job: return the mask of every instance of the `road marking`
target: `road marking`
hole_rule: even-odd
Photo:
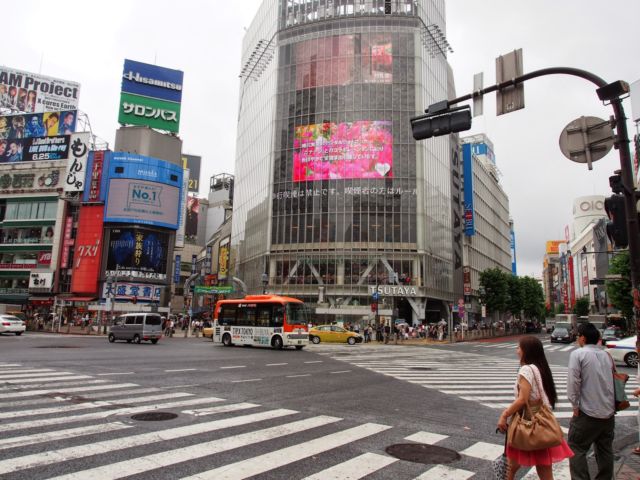
[[[107,376],[126,375],[131,375],[136,373],[134,372],[115,372],[113,373],[104,373],[96,374],[96,376]]]
[[[28,377],[37,376],[39,377],[43,376],[50,375],[55,371],[51,369],[35,369],[27,370],[17,369],[15,370],[8,370],[4,372],[0,375],[0,379],[9,378]],[[6,373],[10,371],[12,373]]]
[[[502,455],[504,451],[504,445],[500,445],[483,442],[477,442],[466,449],[458,453],[476,458],[492,461]]]
[[[144,473],[151,470],[176,464],[235,449],[301,432],[340,421],[340,418],[325,416],[318,416],[256,431],[249,432],[198,444],[198,448],[180,448],[172,450],[167,450],[157,453],[91,469],[62,476],[56,478],[56,480],[84,480],[88,478],[99,478],[103,480],[117,479],[140,473]]]
[[[567,351],[571,350],[575,348],[574,346],[568,346],[570,347],[565,347],[560,350],[562,351]]]
[[[160,388],[167,390],[166,389],[186,388],[193,387],[199,387],[202,385],[198,384],[179,384],[181,385],[165,386]]]
[[[416,480],[430,480],[434,479],[447,480],[466,480],[476,474],[466,470],[454,468],[446,465],[439,465],[430,469],[415,479]]]
[[[259,378],[255,378],[253,379],[235,380],[230,383],[238,383],[253,382],[260,381],[263,379]]]
[[[56,389],[52,389],[30,390],[17,392],[5,393],[1,394],[3,398],[13,398],[34,396],[55,393],[66,393],[88,391],[106,390],[130,387],[139,387],[139,385],[131,383],[126,383],[122,384],[114,384],[91,386]],[[105,383],[105,380],[96,380],[84,382],[82,383],[89,383],[93,384],[98,383]]]
[[[445,435],[442,435],[429,432],[420,431],[412,435],[405,437],[405,441],[406,440],[432,445],[436,443],[449,437]]]
[[[246,368],[246,366],[242,365],[244,366],[223,366],[219,368],[221,369],[233,369],[242,368]]]
[[[345,430],[258,456],[187,477],[182,480],[239,480],[254,476],[307,458],[356,441],[387,430],[392,427],[378,424],[368,423]]]
[[[307,377],[312,375],[310,374],[301,374],[297,375],[292,375],[286,376],[286,378],[290,378]]]
[[[1,380],[5,383],[14,384],[35,383],[40,382],[49,383],[55,381],[75,380],[86,379],[90,379],[94,377],[83,375],[76,375],[69,373],[67,374],[62,374],[66,376],[60,376],[60,374],[55,374],[59,376],[55,376],[46,378],[35,378],[19,379]]]
[[[266,364],[266,366],[275,366],[288,365],[288,363],[269,363],[271,364]]]
[[[359,456],[334,466],[312,475],[304,478],[303,480],[314,480],[341,479],[356,480],[366,476],[397,461],[398,459],[382,455],[371,453],[366,453]]]
[[[50,414],[59,414],[79,410],[88,410],[94,408],[108,407],[118,405],[113,401],[96,401],[92,402],[85,402],[77,404],[69,404],[52,407],[37,409],[6,412],[2,413],[2,420],[6,419],[17,418],[26,416]],[[181,398],[190,396],[194,394],[177,392],[176,393],[126,399],[122,401],[127,404],[134,404],[162,400]]]
[[[210,402],[224,401],[221,399],[212,397],[207,399],[202,398],[173,402],[135,407],[115,409],[111,410],[71,416],[62,416],[51,418],[29,421],[24,421],[4,424],[0,424],[0,432],[7,431],[17,430],[25,428],[32,428],[72,422],[101,419],[116,415],[132,414],[150,411],[155,409],[166,408],[171,408],[195,405]]]
[[[134,425],[127,425],[121,422],[113,422],[111,423],[74,428],[23,436],[0,439],[0,450],[31,445],[82,436],[115,431],[125,429],[132,428]]]
[[[323,361],[305,361],[304,364],[308,364],[323,363]]]
[[[187,368],[185,369],[176,369],[166,370],[164,371],[168,373],[179,372],[195,371],[198,369],[194,368]]]
[[[211,415],[220,413],[224,413],[248,409],[259,407],[261,405],[250,403],[240,403],[234,404],[224,405],[216,407],[211,407],[200,409],[187,410],[183,410],[182,413],[197,416]]]
[[[335,371],[329,373],[331,374],[335,374],[348,373],[352,371],[350,370],[346,370],[342,371]]]
[[[298,413],[292,410],[279,409],[266,412],[224,419],[198,424],[179,427],[159,431],[144,433],[136,435],[77,446],[47,451],[45,455],[37,453],[2,461],[0,461],[0,474],[18,471],[24,469],[44,466],[67,461],[71,459],[77,459],[94,455],[98,452],[101,454],[162,442],[237,426],[249,424],[258,421],[267,420]],[[110,474],[92,476],[85,475],[81,472],[77,472],[75,478],[107,478]],[[193,449],[181,449],[193,456]],[[134,460],[123,462],[128,465],[133,464]],[[203,455],[208,455],[212,452],[204,450]],[[74,478],[73,475],[59,478]],[[160,455],[166,455],[167,452],[161,452]]]

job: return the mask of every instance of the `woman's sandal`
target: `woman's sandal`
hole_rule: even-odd
[[[640,455],[640,446],[635,448],[632,451],[633,454]]]

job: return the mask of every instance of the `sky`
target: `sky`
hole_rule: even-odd
[[[88,115],[94,134],[114,145],[122,67],[125,58],[185,71],[180,130],[184,152],[203,156],[200,194],[206,195],[211,175],[234,172],[235,142],[238,102],[241,41],[261,2],[257,0],[189,0],[179,3],[163,0],[115,0],[96,2],[69,0],[63,4],[47,1],[25,0],[20,1],[21,21],[7,21],[3,26],[4,39],[0,62],[6,66],[81,83],[80,109]],[[559,134],[569,122],[583,115],[608,118],[612,111],[597,99],[594,86],[583,79],[555,75],[531,80],[525,84],[525,109],[499,117],[495,117],[495,94],[486,95],[483,116],[475,117],[469,134],[484,133],[493,141],[500,181],[510,200],[510,214],[514,220],[519,274],[540,277],[546,240],[564,239],[565,226],[571,223],[573,199],[587,195],[610,195],[608,178],[620,164],[616,149],[593,165],[593,170],[564,158],[558,147]],[[472,92],[474,73],[484,72],[484,86],[495,84],[495,57],[522,47],[525,73],[557,65],[585,69],[610,82],[622,79],[630,83],[640,78],[640,56],[638,48],[640,2],[636,0],[541,0],[533,1],[493,0],[446,0],[447,38],[454,51],[447,57],[453,70],[458,97]],[[627,116],[631,116],[630,101],[624,101]],[[637,129],[629,123],[631,136]]]

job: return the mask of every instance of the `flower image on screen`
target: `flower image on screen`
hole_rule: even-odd
[[[391,178],[393,158],[392,151],[393,140],[391,130],[391,121],[380,121],[363,120],[354,122],[336,123],[331,122],[295,127],[293,182],[333,179],[380,178]]]

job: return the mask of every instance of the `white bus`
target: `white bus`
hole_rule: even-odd
[[[294,298],[272,295],[249,295],[242,299],[236,299],[222,300],[217,302],[214,313],[213,338],[213,343],[221,343],[226,346],[238,345],[269,346],[276,349],[292,346],[299,350],[308,345],[308,328],[307,311],[303,302]]]

